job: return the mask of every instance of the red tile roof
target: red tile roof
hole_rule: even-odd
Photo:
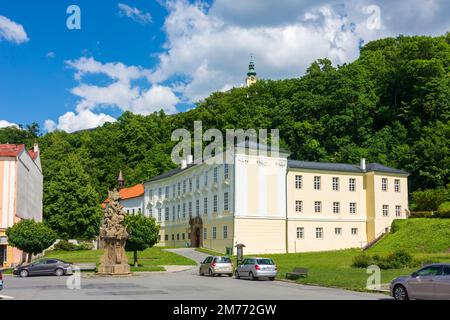
[[[137,185],[127,188],[120,189],[119,192],[121,200],[124,200],[138,197],[143,195],[144,193],[144,185],[142,184],[137,184]],[[109,201],[109,197],[103,202],[102,207],[104,208]]]
[[[5,157],[17,157],[24,148],[26,146],[23,144],[18,144],[20,145],[14,144],[0,144],[0,156]],[[34,161],[37,158],[39,153],[34,151],[33,149],[29,150],[28,151],[30,156]]]
[[[19,145],[13,144],[0,144],[0,156],[7,157],[14,157],[18,156],[25,146],[24,144]]]

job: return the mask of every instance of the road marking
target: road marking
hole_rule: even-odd
[[[14,297],[4,295],[0,295],[0,300],[3,299],[14,299]]]

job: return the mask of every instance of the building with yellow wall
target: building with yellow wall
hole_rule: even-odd
[[[288,152],[258,152],[258,145],[250,145],[246,148],[234,148],[225,152],[231,154],[227,163],[223,162],[224,154],[217,155],[206,162],[194,164],[190,158],[180,167],[158,176],[144,183],[144,200],[145,214],[154,217],[160,225],[159,245],[203,247],[222,252],[231,252],[236,244],[244,243],[246,253],[277,253],[331,250],[364,246],[380,234],[388,230],[394,219],[405,218],[408,205],[407,194],[407,172],[375,164],[365,165],[364,160],[360,165],[307,162],[288,160]]]

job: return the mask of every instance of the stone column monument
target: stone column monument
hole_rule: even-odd
[[[120,199],[120,194],[116,189],[108,194],[110,200],[105,211],[105,216],[100,231],[100,238],[103,243],[105,251],[104,255],[101,258],[98,274],[101,275],[127,275],[131,274],[130,269],[125,251],[125,243],[129,236],[123,221],[127,215],[119,201]]]

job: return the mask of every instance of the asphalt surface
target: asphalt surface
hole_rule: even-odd
[[[4,289],[0,294],[9,299],[32,300],[107,300],[111,299],[130,300],[154,299],[161,300],[232,300],[238,299],[253,300],[360,300],[389,299],[387,295],[372,293],[355,292],[340,289],[301,285],[282,281],[274,281],[262,280],[258,281],[240,280],[225,276],[217,277],[199,276],[197,267],[178,272],[166,273],[142,273],[127,277],[102,277],[85,274],[81,276],[79,290],[76,283],[69,276],[59,277],[53,276],[20,278],[9,275],[4,275]],[[174,249],[173,251],[191,258],[200,262],[206,255],[189,249]],[[67,285],[68,280],[71,285],[73,289],[69,289]]]

